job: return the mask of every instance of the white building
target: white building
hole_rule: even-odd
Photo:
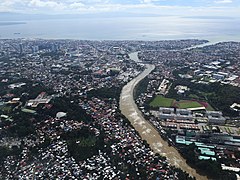
[[[221,124],[225,124],[225,120],[227,120],[222,116],[222,112],[218,111],[207,111],[206,114],[208,118],[209,122],[209,124],[217,124],[217,125]]]
[[[189,121],[193,120],[193,116],[191,111],[186,109],[177,109],[176,112],[176,119],[179,120],[191,120]]]
[[[218,74],[213,74],[213,79],[218,80],[224,80],[225,76],[221,74],[220,74],[216,73]]]
[[[174,108],[164,108],[160,107],[159,109],[160,113],[160,118],[163,119],[175,119],[175,115],[176,116],[174,112]]]

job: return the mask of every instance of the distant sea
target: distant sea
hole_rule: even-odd
[[[48,20],[40,20],[13,22],[0,21],[0,39],[11,38],[31,38],[54,39],[69,39],[92,40],[162,40],[185,39],[206,39],[213,42],[226,41],[240,41],[240,18],[219,18],[209,17],[205,18],[197,17],[186,17],[164,16],[162,17],[139,17],[93,18]]]

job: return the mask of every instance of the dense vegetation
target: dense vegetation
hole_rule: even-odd
[[[69,98],[65,97],[58,97],[54,99],[53,98],[52,103],[53,105],[51,109],[45,109],[39,108],[37,112],[40,114],[49,115],[47,116],[55,117],[58,111],[59,112],[63,112],[67,113],[67,117],[70,121],[71,120],[83,121],[87,123],[92,122],[92,119],[90,115],[86,114],[86,111],[84,110],[78,105],[77,100],[73,101]]]
[[[172,86],[168,93],[167,97],[169,97],[177,99],[183,98],[187,99],[192,98],[199,100],[207,101],[214,109],[222,111],[226,117],[227,116],[233,117],[239,115],[239,113],[234,111],[230,109],[230,106],[235,102],[240,102],[240,98],[239,93],[240,95],[240,88],[229,85],[223,85],[219,83],[202,84],[198,83],[194,83],[187,79],[179,78],[175,81],[174,81]],[[177,86],[178,85],[182,85],[190,87],[190,91],[185,94],[185,96],[179,95],[177,94],[175,89],[173,88]]]
[[[138,98],[141,94],[146,92],[148,86],[149,80],[149,79],[150,78],[146,77],[140,81],[137,85],[134,90],[134,99]]]
[[[121,91],[122,88],[120,87],[113,87],[109,88],[105,87],[104,88],[96,89],[92,90],[87,93],[87,96],[90,98],[94,97],[103,98],[112,98],[112,99],[114,98],[118,100],[119,100]]]
[[[33,120],[34,122],[35,120],[34,116],[28,114],[20,111],[16,114],[13,115],[13,118],[15,123],[10,125],[8,131],[7,131],[9,136],[24,137],[33,134],[35,134],[35,128],[33,124]]]
[[[72,156],[78,161],[84,160],[88,158],[94,156],[92,155],[98,154],[98,150],[103,149],[104,147],[104,134],[102,133],[98,136],[95,135],[94,132],[90,131],[88,127],[83,127],[82,129],[64,133],[61,137],[67,141],[69,151]]]
[[[194,143],[187,146],[183,146],[179,147],[180,151],[187,162],[189,164],[205,175],[212,179],[223,180],[233,180],[237,179],[236,175],[227,171],[223,171],[219,162],[210,160],[199,160],[196,155],[197,149],[195,144]]]

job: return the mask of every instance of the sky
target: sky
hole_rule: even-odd
[[[173,15],[196,16],[218,16],[235,17],[240,18],[240,0],[0,0],[0,12],[12,12],[30,14],[80,14],[113,13],[132,13],[141,14],[164,15]]]

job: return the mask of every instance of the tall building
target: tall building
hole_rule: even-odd
[[[38,52],[39,51],[39,47],[37,46],[32,46],[32,52],[33,54]]]
[[[57,52],[59,48],[57,44],[52,44],[51,49],[52,52]]]
[[[23,44],[21,42],[19,45],[19,53],[22,54],[23,52]]]

